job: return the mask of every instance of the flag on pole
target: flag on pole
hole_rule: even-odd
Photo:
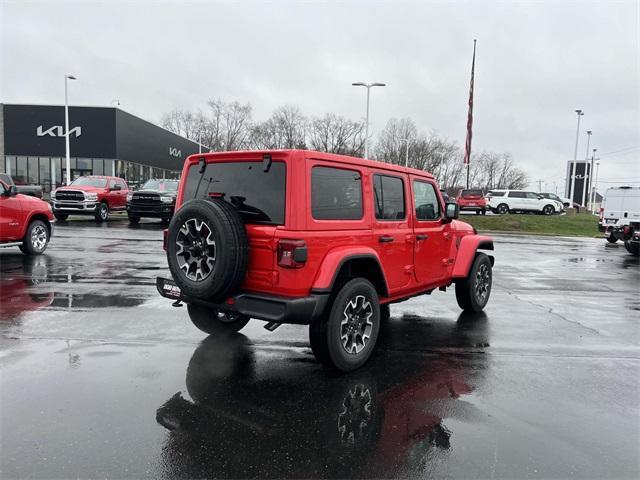
[[[472,64],[470,87],[469,95],[468,108],[467,133],[466,141],[465,146],[465,150],[464,163],[468,166],[470,162],[471,149],[472,135],[473,113],[473,104],[474,82],[475,57],[476,49],[476,41],[474,38],[474,44]]]

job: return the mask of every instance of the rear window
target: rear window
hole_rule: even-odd
[[[462,190],[461,192],[461,196],[463,197],[470,196],[482,196],[483,194],[482,190]]]
[[[184,189],[183,202],[196,198],[208,198],[212,196],[220,198],[235,207],[246,223],[255,223],[280,225],[284,224],[285,206],[286,167],[284,163],[274,160],[268,172],[264,172],[263,162],[218,162],[208,163],[203,176],[199,172],[200,167],[197,163],[189,168]]]
[[[311,176],[312,212],[313,218],[319,220],[359,220],[363,216],[362,193],[362,181],[360,173],[356,171],[326,167],[313,167]]]

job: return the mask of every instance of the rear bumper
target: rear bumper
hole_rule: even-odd
[[[329,294],[314,294],[304,297],[284,297],[253,293],[241,293],[231,298],[225,303],[216,303],[183,295],[173,281],[157,276],[156,285],[159,294],[166,298],[199,305],[216,310],[242,314],[253,318],[270,322],[290,324],[311,324],[321,319],[329,300]]]
[[[459,205],[459,210],[462,211],[482,211],[487,209],[487,207],[485,206],[481,206]]]

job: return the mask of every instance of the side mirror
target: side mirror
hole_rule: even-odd
[[[16,196],[18,193],[17,186],[13,185],[9,185],[6,189],[5,192],[5,196],[12,197],[12,196]]]
[[[446,203],[445,210],[445,219],[449,220],[457,219],[459,216],[459,206],[458,204],[454,202],[449,202],[451,203]]]

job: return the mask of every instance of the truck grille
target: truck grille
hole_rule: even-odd
[[[158,194],[152,193],[138,192],[133,193],[131,203],[137,206],[156,205],[160,205],[160,197]]]
[[[84,193],[80,191],[63,190],[56,192],[56,200],[67,201],[67,200],[74,201],[84,201]]]

